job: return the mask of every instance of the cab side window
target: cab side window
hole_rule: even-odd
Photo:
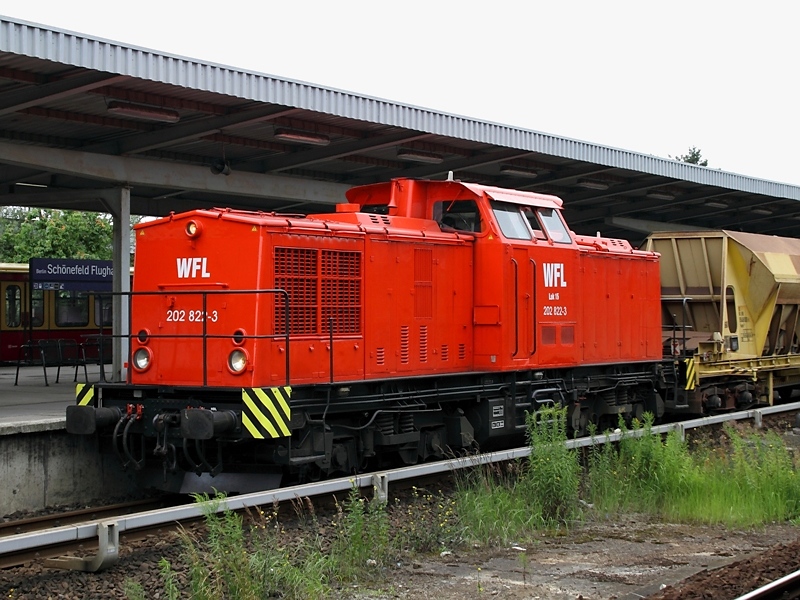
[[[440,224],[442,231],[461,231],[473,233],[480,232],[482,227],[478,206],[474,200],[452,200],[434,203],[434,219]]]

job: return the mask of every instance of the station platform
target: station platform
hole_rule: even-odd
[[[58,383],[55,382],[58,367],[48,367],[46,386],[42,365],[20,366],[19,384],[15,386],[16,366],[0,366],[0,482],[0,518],[13,513],[40,510],[51,507],[81,505],[102,499],[127,497],[141,492],[133,470],[123,470],[116,455],[100,453],[97,436],[68,435],[66,431],[66,408],[75,402],[74,367],[62,367]],[[100,381],[100,366],[87,365],[89,384]],[[86,383],[82,368],[77,376],[78,383]],[[112,365],[105,365],[107,374]]]
[[[16,373],[16,366],[0,366],[0,435],[9,435],[61,429],[65,429],[65,419],[66,407],[75,402],[74,367],[61,367],[59,382],[56,383],[57,367],[47,367],[47,378],[49,385],[46,385],[42,365],[20,366],[18,385],[14,385]],[[99,382],[100,378],[100,365],[87,365],[89,383]],[[77,383],[85,383],[83,369],[79,368]],[[106,370],[110,370],[110,365],[106,365]]]

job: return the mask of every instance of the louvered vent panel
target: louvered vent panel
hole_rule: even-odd
[[[448,361],[449,359],[449,346],[446,344],[442,344],[441,349],[440,355],[442,361]]]
[[[425,325],[420,325],[420,337],[419,342],[420,362],[422,363],[428,363],[428,327]]]
[[[381,366],[385,364],[385,348],[380,347],[382,348],[377,348],[376,355],[376,364]]]
[[[410,334],[408,326],[401,326],[400,355],[400,359],[402,364],[409,364],[409,340]]]
[[[466,358],[466,348],[465,344],[461,343],[463,344],[459,344],[459,348],[458,355],[459,360],[465,360]]]
[[[372,223],[379,225],[390,225],[391,221],[389,217],[385,215],[370,214],[369,217]]]

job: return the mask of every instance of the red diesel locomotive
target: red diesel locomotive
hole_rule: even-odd
[[[409,464],[477,447],[487,449],[524,441],[526,413],[549,403],[569,406],[569,426],[582,433],[590,422],[603,427],[649,411],[660,417],[674,382],[673,361],[663,361],[658,253],[635,250],[627,241],[574,235],[562,220],[560,198],[461,182],[400,179],[351,189],[335,213],[304,216],[220,209],[192,211],[137,225],[128,381],[84,388],[66,416],[71,433],[100,434],[150,485],[171,489],[193,490],[210,476],[226,473],[229,491],[248,489],[248,474],[275,472],[306,478],[358,471],[398,458]]]

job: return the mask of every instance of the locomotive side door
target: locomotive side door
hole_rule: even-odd
[[[497,283],[501,296],[504,348],[504,354],[514,368],[525,368],[532,358],[536,350],[536,328],[535,285],[536,267],[533,249],[545,235],[538,236],[523,214],[519,205],[507,202],[491,201],[492,215],[497,225],[501,239],[494,242],[501,254],[502,272],[502,280]],[[487,237],[486,244],[492,243],[491,235]]]
[[[535,263],[530,252],[530,244],[524,245],[513,245],[511,249],[511,283],[513,283],[513,291],[509,290],[513,300],[511,310],[515,332],[512,357],[515,361],[520,360],[529,361],[535,352],[535,331],[536,325],[535,308]]]

